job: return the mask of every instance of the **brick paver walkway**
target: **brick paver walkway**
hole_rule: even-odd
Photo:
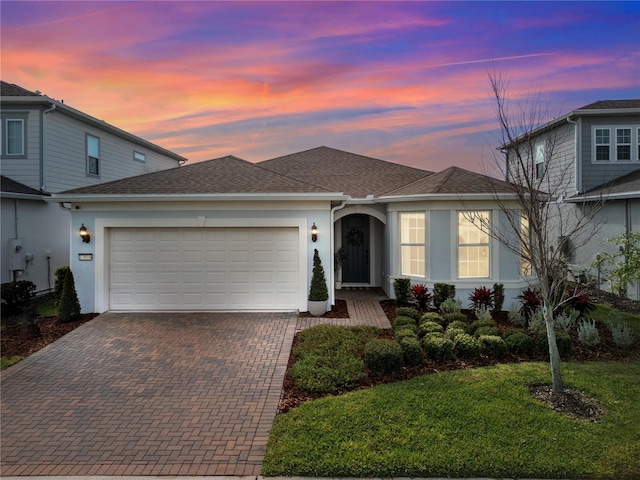
[[[123,314],[108,313],[100,316],[1,374],[1,475],[217,475],[259,475],[269,432],[276,413],[296,322],[295,314],[185,313]]]

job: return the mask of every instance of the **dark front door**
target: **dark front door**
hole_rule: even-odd
[[[366,215],[350,215],[342,218],[342,246],[344,254],[344,259],[342,277],[342,282],[347,284],[354,283],[369,283],[370,279],[369,260],[370,253],[369,234],[369,217]]]

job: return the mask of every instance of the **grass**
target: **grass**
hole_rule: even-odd
[[[628,313],[621,312],[610,307],[598,304],[596,310],[587,315],[598,323],[608,324],[611,323],[618,323],[622,322],[628,325],[636,338],[640,338],[640,316]]]
[[[4,356],[0,357],[0,370],[3,370],[17,363],[23,359],[23,357],[19,356],[14,356],[8,357]]]
[[[51,298],[51,299],[45,301],[41,303],[37,306],[37,313],[46,317],[57,316],[58,312],[57,303],[55,299]]]
[[[563,363],[563,375],[566,382],[599,402],[606,412],[600,424],[580,421],[555,412],[531,396],[528,389],[530,385],[550,382],[547,363],[509,364],[423,376],[409,380],[313,401],[276,418],[269,440],[262,474],[266,476],[369,477],[511,477],[610,479],[636,479],[640,478],[640,382],[640,362],[637,358],[628,362]]]

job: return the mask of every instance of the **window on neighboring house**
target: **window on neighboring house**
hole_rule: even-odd
[[[486,232],[486,228],[489,224],[490,218],[490,212],[486,211],[475,211],[471,212],[458,212],[458,278],[488,278],[490,269],[490,253],[489,236]]]
[[[610,161],[610,129],[598,128],[595,131],[595,161]]]
[[[616,160],[623,161],[631,161],[631,128],[617,128],[616,131]]]
[[[134,159],[141,162],[146,162],[146,154],[136,151],[134,151],[133,156],[134,154]]]
[[[530,243],[524,243],[521,245],[520,266],[520,272],[523,277],[526,277],[532,275],[532,269],[530,261],[528,260],[530,257],[527,253]],[[530,235],[529,222],[527,217],[523,216],[521,219],[521,238],[530,240]]]
[[[425,213],[400,213],[400,232],[401,254],[401,275],[425,277]]]
[[[100,174],[100,139],[91,135],[87,134],[86,136],[87,146],[86,145],[87,153],[87,174],[97,176]]]
[[[18,156],[23,156],[25,152],[24,145],[24,120],[20,119],[6,119],[6,149],[5,151],[7,155]]]
[[[540,144],[535,146],[535,158],[536,178],[539,179],[543,177],[545,169],[545,144]]]

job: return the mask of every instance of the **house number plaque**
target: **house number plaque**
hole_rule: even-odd
[[[79,253],[79,260],[82,261],[92,261],[93,259],[93,254],[91,253]]]

